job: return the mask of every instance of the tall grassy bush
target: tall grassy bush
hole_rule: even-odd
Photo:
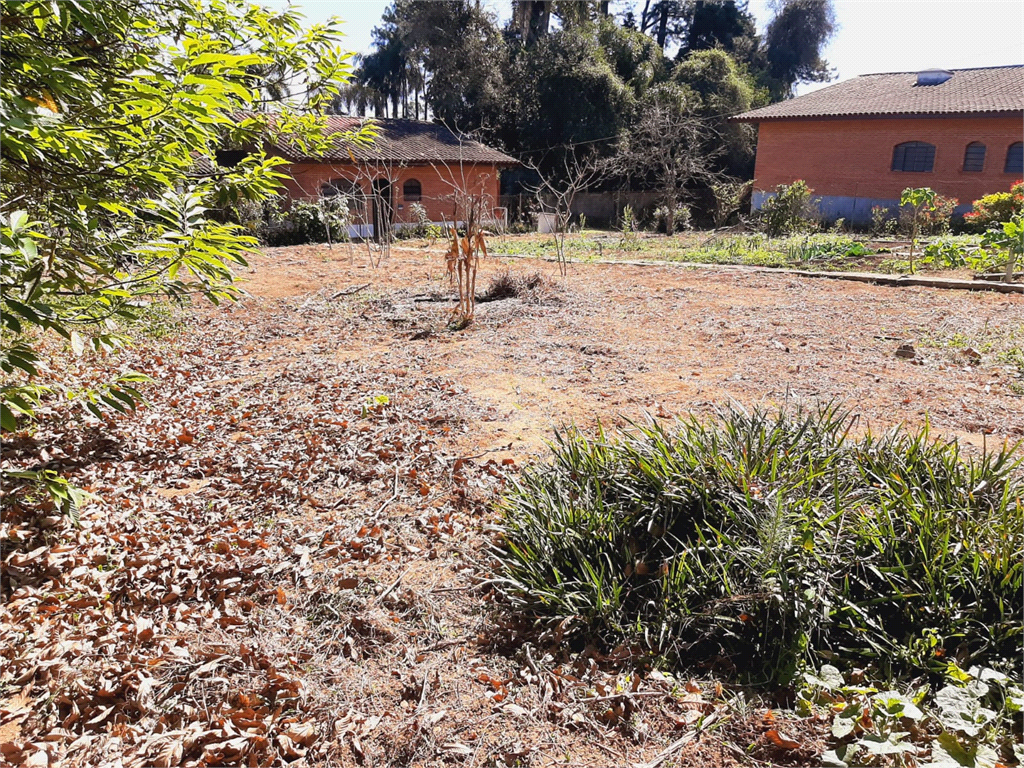
[[[716,419],[688,418],[669,427],[652,422],[613,436],[601,432],[593,439],[573,430],[557,435],[551,463],[526,470],[503,499],[504,533],[496,550],[500,591],[513,611],[583,641],[630,642],[683,665],[716,664],[741,669],[751,682],[787,682],[803,662],[874,666],[883,675],[944,668],[947,659],[1000,665],[1021,657],[1021,607],[1024,531],[1019,453],[1006,447],[976,456],[965,456],[956,443],[933,441],[925,428],[851,437],[852,417],[831,405],[814,411],[725,411]]]
[[[781,184],[777,186],[772,196],[765,199],[754,215],[754,220],[766,234],[773,237],[816,229],[820,223],[819,199],[813,197],[813,190],[802,180],[797,180],[789,185]]]

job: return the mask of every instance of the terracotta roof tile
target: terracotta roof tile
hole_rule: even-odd
[[[805,95],[740,114],[730,119],[741,122],[834,117],[1024,112],[1024,65],[952,70],[952,77],[936,85],[917,85],[917,72],[889,73],[863,75]]]
[[[363,121],[360,117],[328,116],[326,131],[328,135],[339,134],[334,146],[321,156],[308,157],[292,146],[278,144],[274,149],[291,161],[350,161],[350,150],[357,160],[406,162],[415,164],[436,162],[451,163],[482,163],[500,165],[518,165],[518,161],[502,152],[490,148],[479,142],[466,139],[460,140],[456,134],[442,125],[406,119],[374,119],[380,133],[370,146],[352,147],[340,140],[342,134],[358,129]]]

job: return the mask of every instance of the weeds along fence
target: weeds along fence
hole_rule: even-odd
[[[658,206],[658,193],[645,191],[628,192],[581,192],[576,195],[570,210],[574,217],[585,216],[588,221],[600,226],[612,226],[621,219],[623,208],[631,205],[634,211],[646,213]],[[499,205],[508,209],[510,221],[516,222],[531,221],[536,208],[535,196],[527,193],[500,196]]]

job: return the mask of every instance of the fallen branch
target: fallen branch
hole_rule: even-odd
[[[376,605],[380,603],[392,592],[398,587],[404,578],[412,568],[408,566],[386,590],[373,601],[372,605]]]
[[[635,763],[632,768],[657,768],[685,746],[695,740],[700,734],[703,729],[714,722],[718,719],[719,713],[716,712],[706,718],[699,726],[671,744],[651,761],[646,763]]]
[[[366,283],[361,285],[338,291],[331,296],[329,300],[335,300],[341,297],[352,295],[361,291],[370,286],[370,283]]]
[[[464,645],[469,640],[466,638],[458,638],[460,639],[455,639],[440,641],[428,647],[419,650],[424,653],[442,650],[456,646]]]

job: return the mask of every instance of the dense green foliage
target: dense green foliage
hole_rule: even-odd
[[[802,231],[816,226],[819,222],[819,217],[817,199],[812,197],[813,193],[804,180],[797,180],[789,185],[779,184],[772,196],[767,198],[757,212],[756,219],[761,228],[770,236],[777,236]]]
[[[1011,666],[1021,653],[1022,625],[1018,602],[1024,581],[1024,506],[1019,454],[1010,447],[966,457],[956,443],[933,442],[927,429],[851,437],[852,418],[831,406],[810,412],[726,412],[717,420],[686,419],[671,426],[652,423],[613,437],[602,432],[592,439],[572,430],[557,437],[551,463],[527,470],[513,485],[503,501],[504,535],[497,549],[497,583],[509,607],[522,615],[584,640],[627,641],[686,665],[720,662],[763,682],[788,680],[801,662],[840,659],[842,664],[873,666],[880,675],[942,670],[948,659]]]
[[[337,48],[337,23],[304,30],[297,13],[269,11],[240,0],[194,0],[55,2],[9,0],[2,5],[2,86],[0,112],[4,126],[0,147],[3,347],[1,355],[3,429],[15,429],[46,393],[48,381],[38,375],[37,350],[41,334],[56,333],[68,340],[76,353],[116,348],[123,340],[117,324],[131,321],[148,302],[164,296],[182,301],[202,295],[216,302],[233,295],[231,270],[257,242],[234,225],[207,214],[211,209],[267,199],[278,191],[282,159],[240,150],[224,166],[216,162],[222,147],[258,147],[267,131],[279,131],[314,149],[322,138],[318,116],[349,72],[348,57]],[[84,402],[98,416],[104,408],[125,411],[139,399],[130,378],[107,385]]]
[[[745,2],[661,1],[611,14],[607,2],[515,3],[509,24],[501,30],[494,15],[468,0],[395,0],[375,31],[375,50],[361,60],[354,83],[335,104],[338,110],[395,117],[435,118],[461,131],[478,131],[485,139],[530,159],[545,172],[560,167],[566,145],[585,145],[607,154],[644,124],[653,92],[675,86],[690,105],[691,114],[704,120],[711,140],[725,149],[716,153],[717,168],[739,176],[752,172],[753,132],[751,126],[726,123],[728,116],[789,95],[798,81],[827,79],[828,71],[819,54],[834,30],[830,0],[788,0],[778,3],[762,42]]]

